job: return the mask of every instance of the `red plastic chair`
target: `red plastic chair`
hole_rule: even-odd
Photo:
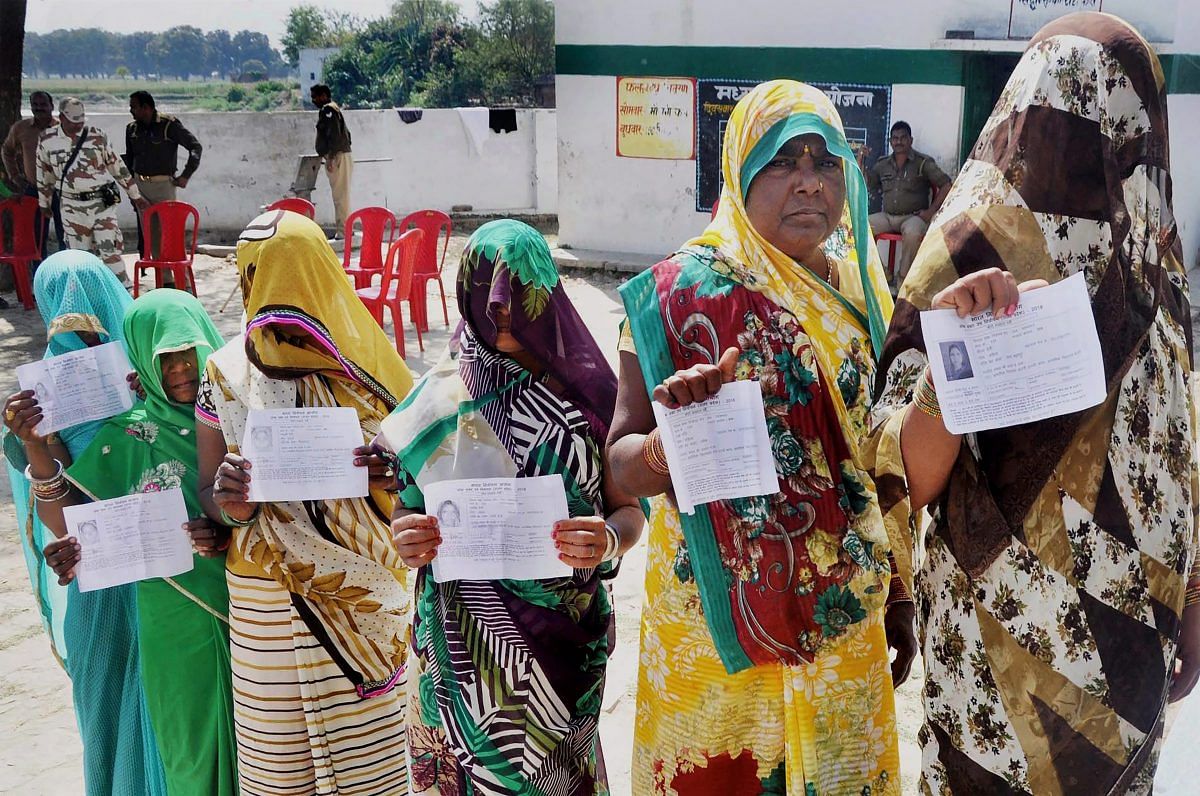
[[[282,210],[295,212],[305,216],[310,219],[315,219],[316,208],[313,203],[303,198],[297,197],[285,197],[269,205],[266,209],[267,211]]]
[[[402,234],[389,248],[379,284],[357,289],[356,293],[382,329],[384,323],[383,312],[385,307],[391,310],[397,350],[403,358],[407,357],[403,325],[402,302],[410,298],[416,264],[420,255],[424,233],[419,229],[413,229]],[[414,320],[420,350],[424,351],[421,327]]]
[[[41,223],[38,217],[39,211],[37,199],[28,195],[0,201],[0,234],[4,235],[0,246],[0,262],[11,266],[17,296],[26,310],[34,309],[35,301],[32,286],[32,264],[42,259]]]
[[[382,251],[384,246],[389,246],[395,239],[397,230],[395,215],[385,207],[367,207],[354,212],[345,220],[344,232],[343,267],[346,273],[353,276],[355,289],[370,287],[373,277],[384,270]],[[362,227],[362,237],[358,257],[352,257],[353,230],[356,224]]]
[[[140,291],[140,278],[146,270],[154,270],[156,288],[163,287],[163,271],[171,271],[176,287],[197,294],[193,266],[199,232],[200,220],[198,209],[185,202],[167,201],[153,205],[142,214],[143,229],[150,230],[153,219],[157,218],[161,231],[160,254],[158,258],[144,257],[137,260],[133,280],[133,297],[138,298]],[[187,239],[189,220],[192,228],[190,244]]]
[[[429,331],[427,308],[427,283],[435,279],[439,288],[445,325],[449,325],[446,293],[440,276],[452,231],[452,220],[446,213],[436,210],[421,210],[408,215],[399,223],[399,229],[404,232],[411,226],[424,231],[423,244],[414,275],[412,292],[409,299],[410,313],[418,326],[424,331]],[[439,257],[437,244],[444,231],[444,238]]]
[[[895,278],[895,262],[898,250],[900,249],[902,239],[902,235],[897,233],[882,233],[875,236],[876,242],[885,241],[889,244],[886,272],[889,282]]]

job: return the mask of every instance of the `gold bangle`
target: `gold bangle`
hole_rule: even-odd
[[[656,428],[645,436],[642,448],[643,458],[651,470],[660,475],[669,476],[670,472],[663,445],[660,430]]]
[[[914,393],[914,403],[920,411],[934,418],[940,418],[942,414],[935,388],[930,379],[928,367],[921,377]]]

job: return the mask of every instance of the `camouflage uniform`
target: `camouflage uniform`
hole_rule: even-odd
[[[91,251],[104,261],[123,282],[129,282],[122,257],[123,239],[117,220],[116,205],[106,207],[102,198],[95,193],[100,187],[115,181],[135,200],[141,197],[133,179],[122,160],[116,155],[103,132],[95,128],[88,128],[88,136],[64,178],[63,170],[77,141],[56,126],[43,133],[39,141],[36,164],[39,204],[47,213],[61,181],[61,211],[68,248]]]

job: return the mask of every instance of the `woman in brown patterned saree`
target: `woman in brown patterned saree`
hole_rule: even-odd
[[[1044,27],[1031,41],[917,256],[898,302],[880,366],[875,478],[890,533],[902,535],[915,528],[916,510],[928,504],[934,522],[920,544],[916,593],[927,669],[922,747],[924,792],[942,794],[1112,794],[1149,792],[1167,704],[1191,691],[1200,662],[1200,582],[1194,570],[1197,507],[1189,309],[1171,202],[1164,79],[1157,57],[1137,32],[1114,16],[1073,14]],[[1103,350],[1108,400],[1089,410],[1034,423],[959,437],[945,431],[927,374],[919,311],[933,307],[956,308],[961,314],[1015,310],[1019,288],[1057,281],[1084,272]],[[902,571],[911,569],[902,545],[896,545]]]

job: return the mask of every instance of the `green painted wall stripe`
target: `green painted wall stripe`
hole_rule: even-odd
[[[960,52],[919,50],[756,47],[701,47],[594,45],[557,45],[557,73],[583,75],[651,75],[751,79],[791,78],[825,82],[892,83],[897,75],[904,75],[904,82],[949,85],[962,85],[962,61]]]
[[[905,83],[964,86],[964,64],[967,56],[975,53],[966,51],[847,48],[821,48],[595,45],[564,45],[556,46],[557,73],[567,75],[648,75],[751,79],[789,78],[821,82],[864,83]],[[1162,59],[1170,93],[1200,94],[1200,54],[1167,54]]]

